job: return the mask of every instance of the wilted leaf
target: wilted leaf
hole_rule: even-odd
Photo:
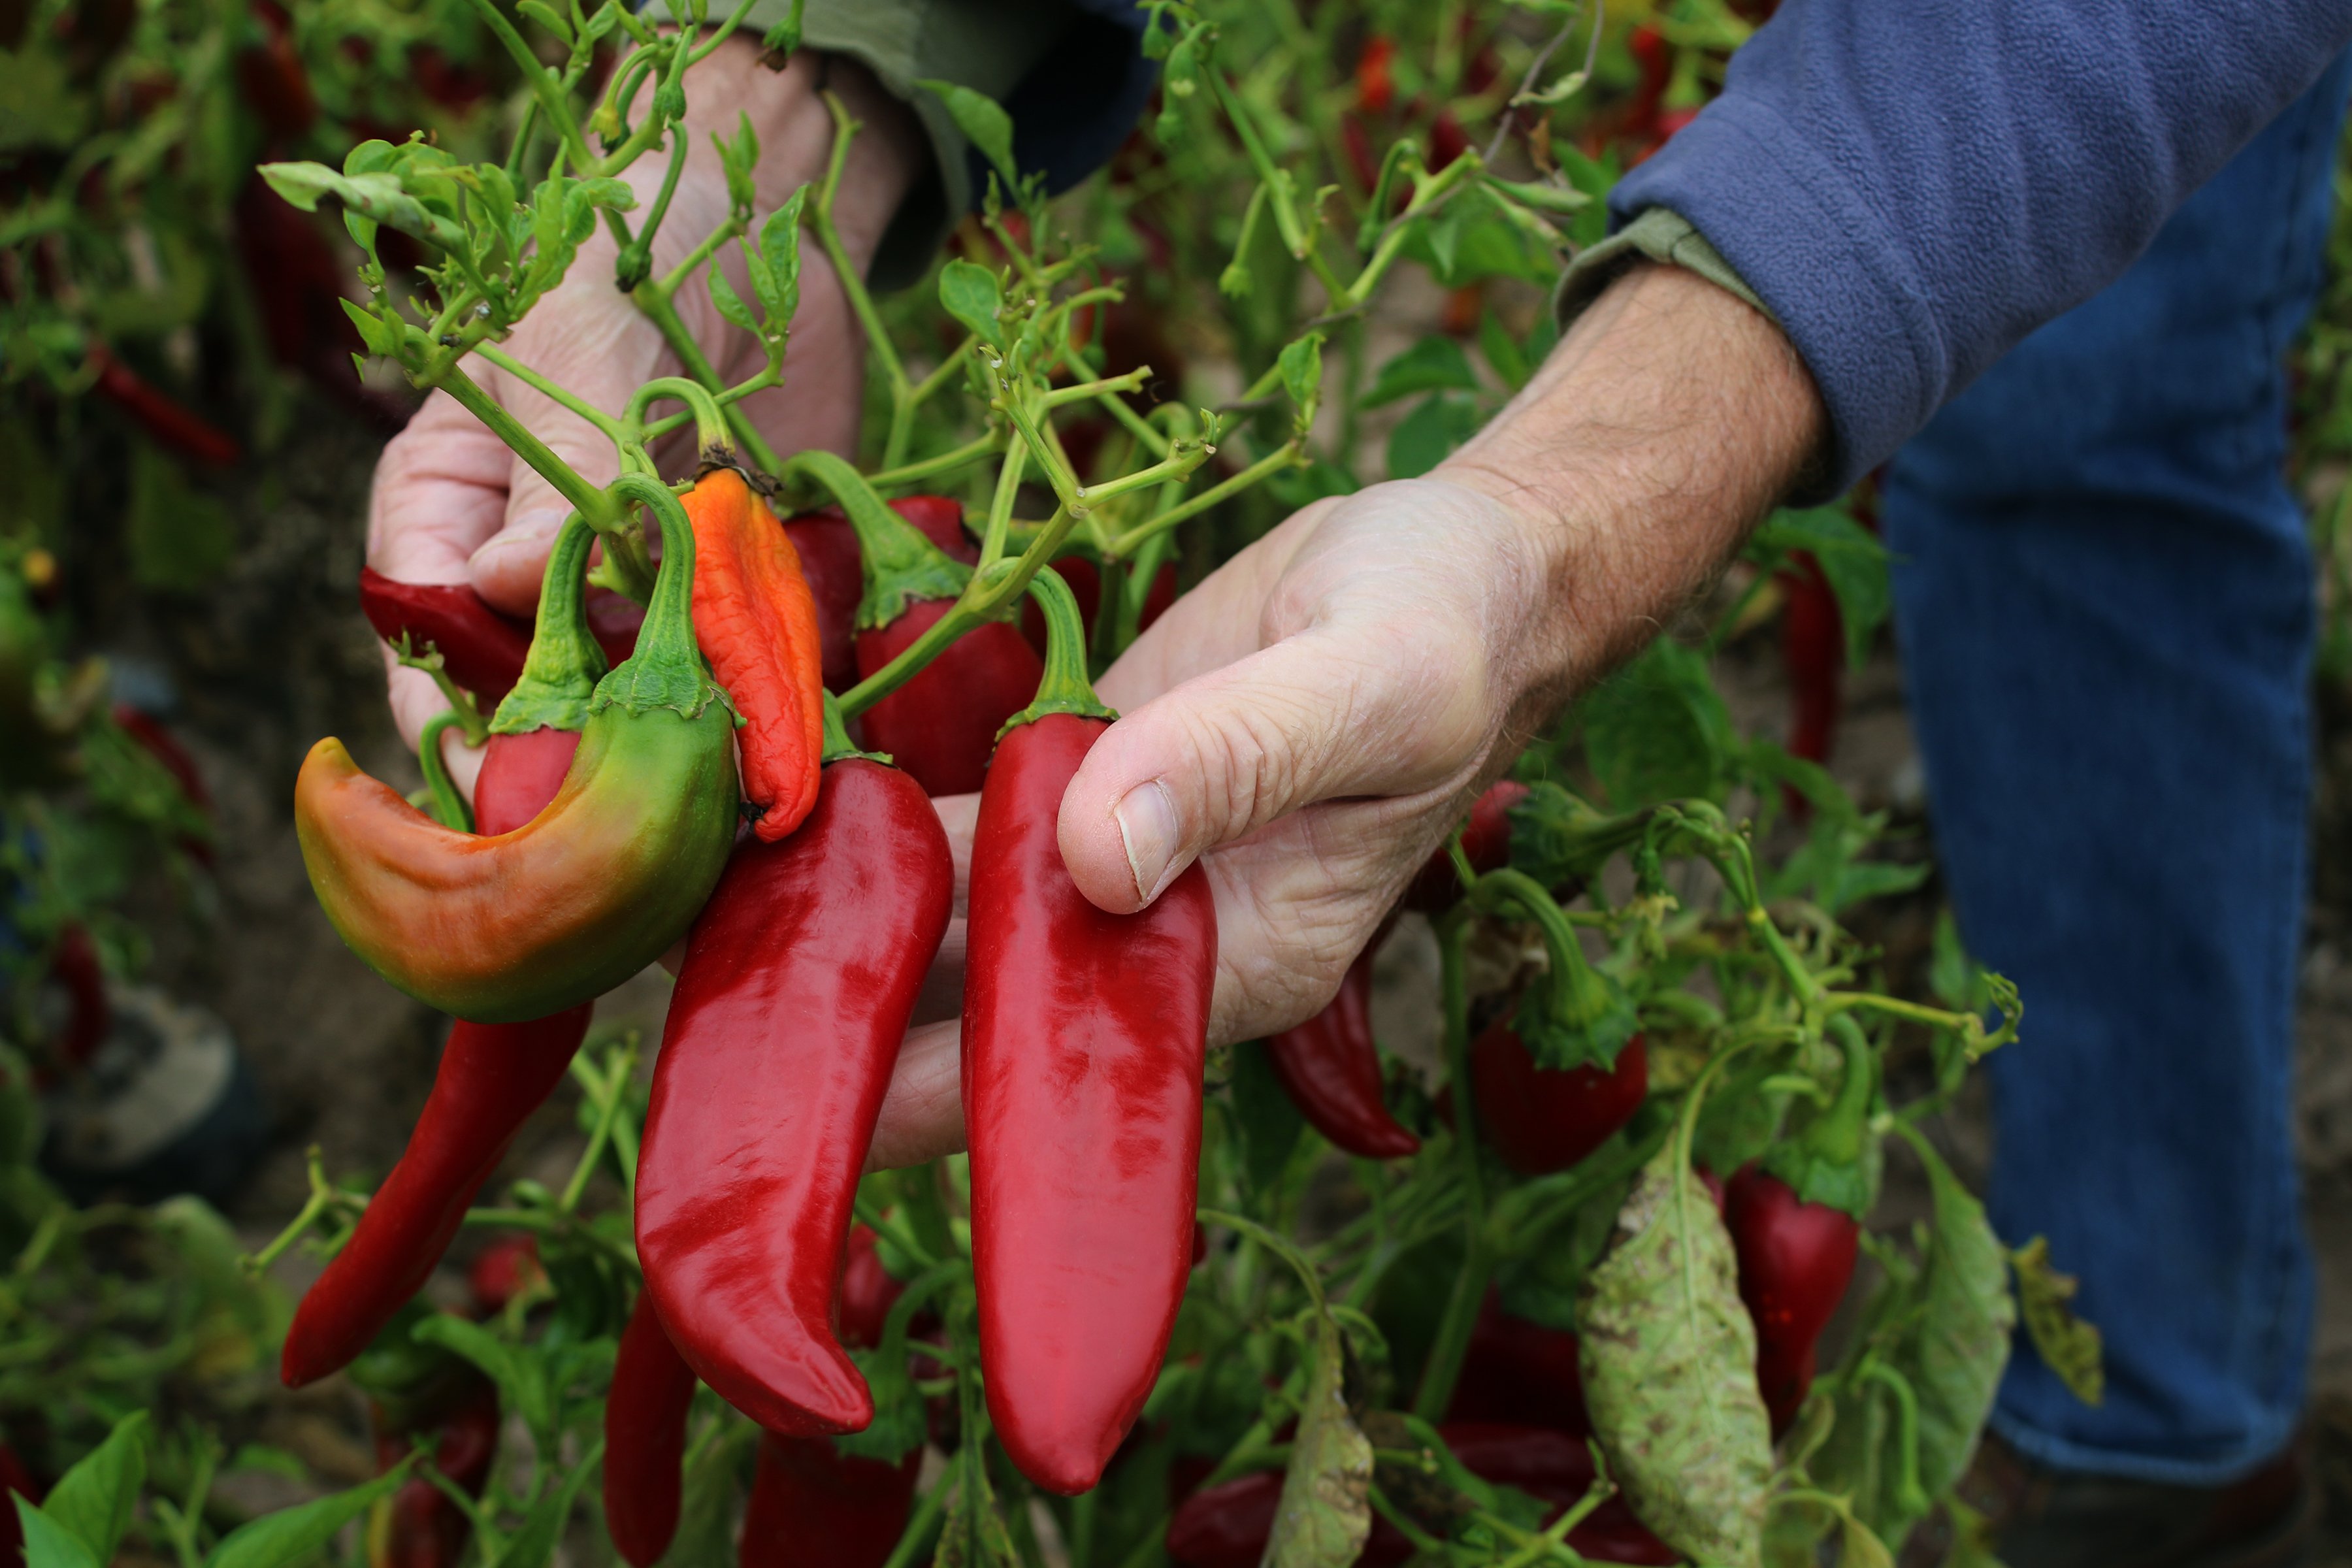
[[[1928,1169],[1933,1200],[1933,1234],[1924,1266],[1924,1319],[1916,1337],[1906,1342],[1896,1363],[1913,1384],[1919,1408],[1919,1482],[1927,1495],[1939,1495],[1959,1479],[1975,1449],[2007,1362],[2015,1310],[2009,1289],[2006,1256],[1980,1205],[1923,1139],[1912,1141]]]
[[[1267,1568],[1348,1568],[1360,1552],[1370,1529],[1369,1493],[1372,1466],[1372,1447],[1350,1415],[1343,1396],[1344,1357],[1338,1325],[1328,1310],[1318,1309],[1313,1316],[1312,1365],[1271,1536],[1262,1562]]]
[[[1685,1168],[1677,1142],[1670,1140],[1643,1169],[1618,1219],[1613,1245],[1589,1276],[1577,1310],[1581,1369],[1596,1433],[1632,1508],[1660,1538],[1700,1562],[1751,1568],[1759,1563],[1771,1455],[1769,1422],[1755,1380],[1755,1330],[1738,1294],[1731,1241],[1703,1184]]]
[[[2104,1393],[2102,1338],[2099,1329],[2075,1315],[2071,1303],[2079,1287],[2074,1277],[2058,1272],[2050,1263],[2047,1237],[2036,1237],[2011,1255],[2024,1321],[2038,1353],[2073,1393],[2087,1405],[2100,1405]]]

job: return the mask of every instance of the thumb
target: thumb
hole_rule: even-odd
[[[1088,753],[1064,796],[1057,823],[1058,842],[1073,879],[1088,900],[1110,913],[1130,912],[1150,903],[1200,855],[1315,802],[1341,798],[1409,795],[1457,784],[1488,741],[1481,650],[1436,628],[1333,619],[1313,626],[1155,698],[1114,724]]]

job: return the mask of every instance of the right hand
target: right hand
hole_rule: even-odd
[[[835,216],[851,260],[863,268],[929,152],[910,112],[852,60],[797,52],[781,73],[760,65],[757,40],[737,37],[694,68],[684,131],[693,138],[688,163],[653,248],[655,272],[666,270],[726,218],[729,198],[712,133],[734,134],[740,114],[748,114],[761,141],[755,224],[803,184],[823,177],[834,129],[819,87],[839,95],[859,124]],[[411,583],[469,583],[495,609],[526,617],[534,611],[550,545],[570,510],[549,483],[446,393],[435,392],[383,453],[369,509],[368,563],[389,577]],[[616,415],[644,381],[679,371],[657,328],[614,286],[613,238],[602,227],[580,249],[564,281],[525,319],[504,346],[512,356],[592,404]],[[784,384],[745,400],[747,415],[781,452],[819,447],[852,456],[861,411],[865,343],[845,293],[822,249],[803,234],[801,300],[785,360]],[[466,373],[592,483],[609,482],[619,468],[612,445],[585,422],[480,360],[467,361]],[[756,340],[719,318],[698,278],[681,288],[673,303],[694,338],[727,382],[744,380],[763,363]],[[400,730],[411,747],[445,700],[425,672],[398,667],[385,650],[391,703]],[[657,188],[669,154],[657,148],[627,172],[643,212]],[[448,732],[444,755],[469,798],[481,757]],[[656,458],[691,460],[690,427]],[[739,247],[728,247],[730,280],[749,298]]]

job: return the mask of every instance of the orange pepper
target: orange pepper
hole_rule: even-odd
[[[734,468],[713,468],[681,500],[695,533],[697,563],[692,605],[698,640],[718,679],[746,722],[738,736],[744,795],[762,809],[753,831],[762,841],[779,841],[798,826],[815,804],[823,744],[822,648],[815,605],[793,544],[776,518]]]

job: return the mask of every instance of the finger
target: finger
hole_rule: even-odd
[[[959,1017],[961,1012],[968,930],[966,920],[953,917],[945,929],[941,943],[924,979],[914,1007],[912,1020],[918,1026]]]
[[[960,1026],[950,1021],[911,1030],[901,1049],[865,1167],[869,1171],[916,1165],[964,1149],[966,1140],[961,1089]]]
[[[1450,630],[1446,616],[1424,616],[1414,621],[1334,619],[1186,683],[1126,715],[1097,741],[1066,790],[1058,817],[1058,843],[1081,892],[1107,912],[1128,912],[1148,904],[1201,853],[1316,802],[1353,795],[1406,795],[1457,789],[1491,736],[1477,637]]]
[[[435,392],[404,427],[388,442],[377,466],[370,498],[367,559],[374,569],[399,581],[427,584],[468,582],[468,558],[503,525],[511,455],[497,437],[446,393]]]
[[[955,868],[953,908],[958,917],[968,913],[971,847],[981,798],[978,793],[936,797],[931,802],[947,837]]]

